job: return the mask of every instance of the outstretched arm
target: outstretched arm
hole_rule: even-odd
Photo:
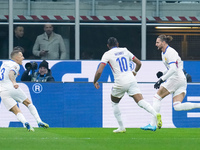
[[[99,86],[98,82],[97,82],[99,78],[100,78],[102,73],[105,66],[104,62],[103,64],[102,62],[99,66],[99,67],[96,72],[95,75],[93,83],[96,89],[99,89],[100,86]]]

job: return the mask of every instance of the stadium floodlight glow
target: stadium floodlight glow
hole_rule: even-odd
[[[200,29],[199,27],[180,27],[176,26],[178,27],[170,26],[172,27],[163,26],[154,27],[157,29]]]

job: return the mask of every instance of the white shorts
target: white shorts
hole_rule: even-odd
[[[1,98],[6,108],[9,110],[14,106],[18,103],[16,102],[22,103],[25,99],[26,101],[27,97],[25,93],[24,93],[20,87],[16,88],[18,89],[12,88],[11,88],[8,90],[7,90],[0,92]]]
[[[126,91],[128,95],[131,96],[135,95],[136,94],[141,94],[141,92],[136,81],[123,85],[119,85],[121,86],[114,84],[114,86],[112,88],[111,95],[118,98],[122,98],[124,95]]]
[[[169,79],[161,85],[166,88],[169,92],[173,94],[173,98],[174,97],[182,93],[185,93],[186,96],[187,82],[185,78],[182,79],[177,80],[175,79]]]

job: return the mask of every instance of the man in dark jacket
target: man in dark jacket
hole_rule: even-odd
[[[32,51],[33,43],[28,38],[24,36],[24,27],[22,26],[16,26],[14,32],[14,36],[13,41],[14,39],[13,43],[14,47],[20,46],[23,47],[24,51],[23,50],[23,54],[25,58],[26,59],[34,59],[34,57],[32,53]]]
[[[51,71],[48,66],[48,62],[45,60],[44,60],[40,63],[39,67],[39,71],[38,72],[34,72],[34,70],[31,71],[33,72],[30,76],[29,73],[31,69],[31,67],[27,67],[27,70],[22,74],[21,81],[25,81],[40,82],[53,82],[55,81],[53,76],[52,75]]]

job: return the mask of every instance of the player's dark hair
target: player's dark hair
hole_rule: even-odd
[[[161,35],[159,35],[158,38],[160,38],[163,43],[164,40],[167,44],[173,40],[173,37],[168,35],[168,36],[163,34]]]
[[[22,49],[21,50],[19,46],[16,47],[14,47],[13,51],[11,52],[10,56],[11,56],[12,59],[13,57],[20,52],[22,53]],[[22,47],[21,48],[22,48]]]
[[[116,38],[114,37],[110,37],[107,42],[107,43],[109,47],[113,47],[117,46],[118,42]]]

